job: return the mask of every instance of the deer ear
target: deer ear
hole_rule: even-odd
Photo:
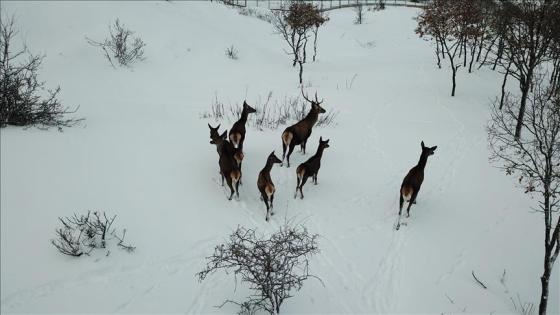
[[[219,129],[221,124],[218,124],[216,128],[217,131]]]
[[[320,142],[323,142],[322,135],[320,138]]]
[[[227,130],[225,130],[221,135],[222,138],[225,139],[227,138]]]
[[[208,122],[208,126],[211,130],[212,128],[212,127]]]
[[[421,142],[421,147],[424,148],[425,148],[424,142],[422,140]]]
[[[246,100],[244,100],[243,106],[248,106],[248,103],[247,105]]]
[[[437,146],[435,146],[430,149],[433,151],[435,151],[437,148]]]

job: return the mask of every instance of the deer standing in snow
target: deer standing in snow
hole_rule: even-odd
[[[304,198],[302,188],[307,181],[308,177],[312,177],[312,180],[316,186],[317,184],[317,175],[321,165],[321,160],[324,149],[329,147],[329,139],[323,141],[320,136],[319,145],[316,154],[310,158],[305,162],[299,165],[296,170],[297,182],[296,191],[293,198],[297,198],[298,188],[302,199]]]
[[[235,148],[242,150],[246,132],[246,127],[245,127],[248,117],[249,113],[255,113],[257,110],[250,106],[244,100],[241,116],[238,121],[235,122],[230,130],[229,135],[229,141],[233,144]]]
[[[241,177],[241,171],[239,166],[238,157],[235,157],[238,153],[231,143],[226,140],[227,130],[223,134],[211,140],[210,143],[216,145],[218,149],[219,157],[219,162],[220,172],[222,179],[222,187],[224,184],[224,179],[225,179],[230,189],[231,193],[228,199],[231,200],[235,192],[238,198],[239,196],[239,192],[238,190]]]
[[[318,101],[317,97],[317,93],[315,93],[315,100],[309,100],[304,93],[302,88],[302,95],[304,99],[311,103],[311,108],[306,117],[297,123],[291,126],[286,128],[282,134],[283,155],[282,164],[286,155],[286,149],[288,149],[287,160],[287,167],[291,166],[289,160],[295,146],[300,145],[303,152],[305,154],[306,145],[307,141],[311,134],[313,127],[317,121],[319,113],[324,113],[326,112],[320,105],[324,100]]]
[[[416,199],[424,178],[424,170],[429,156],[433,155],[435,150],[436,150],[437,146],[431,147],[426,147],[422,140],[421,145],[422,150],[418,164],[411,169],[405,177],[401,185],[400,191],[399,212],[399,216],[398,223],[396,229],[398,230],[400,226],[400,219],[403,205],[404,201],[408,201],[407,214],[407,218],[409,216],[411,205],[416,203]]]
[[[270,174],[273,164],[282,162],[277,156],[276,158],[274,151],[268,156],[265,167],[259,173],[257,182],[257,186],[261,194],[261,197],[265,203],[267,209],[266,220],[267,222],[270,218],[270,215],[273,214],[273,204],[275,189],[275,187],[272,181]]]

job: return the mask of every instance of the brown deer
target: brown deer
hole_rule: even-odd
[[[238,149],[236,149],[232,146],[229,145],[225,147],[229,154],[233,156],[237,163],[240,169],[241,163],[244,157],[244,155],[242,151]],[[214,140],[220,137],[224,139],[221,140],[226,140],[226,135],[225,133],[221,135],[219,134],[218,129],[220,126],[219,124],[217,127],[212,127],[209,123],[208,125],[210,129],[210,136],[211,140]],[[216,148],[218,152],[219,155],[220,153],[220,148],[217,144],[217,143],[212,141],[209,143],[217,145],[216,146]]]
[[[218,124],[217,127],[212,127],[208,122],[208,126],[210,130],[210,139],[212,140],[218,138],[220,136],[219,131],[220,125],[222,124]],[[219,149],[217,145],[216,147],[219,154]]]
[[[265,167],[259,173],[257,182],[257,186],[261,194],[261,198],[265,203],[267,209],[266,220],[267,222],[270,218],[270,215],[274,214],[272,210],[273,208],[273,204],[275,189],[274,185],[271,178],[270,173],[274,163],[281,163],[282,161],[277,157],[275,155],[274,150],[268,157]]]
[[[240,119],[234,123],[229,133],[229,141],[233,144],[235,148],[242,150],[246,132],[246,128],[245,125],[247,121],[249,113],[255,113],[257,110],[250,106],[244,101]]]
[[[210,143],[216,145],[218,149],[219,155],[219,162],[220,172],[222,179],[222,187],[224,184],[224,179],[225,179],[230,189],[231,193],[228,199],[231,200],[235,192],[238,198],[239,196],[239,192],[238,190],[241,177],[241,171],[239,167],[238,160],[235,155],[238,153],[230,142],[226,140],[227,134],[227,130],[223,134],[218,137],[211,140]]]
[[[304,155],[305,153],[307,140],[311,135],[313,127],[317,121],[319,113],[324,113],[326,112],[320,105],[324,100],[318,101],[317,97],[317,93],[315,93],[315,100],[309,100],[307,96],[304,94],[302,88],[302,95],[304,99],[311,103],[311,108],[306,117],[297,123],[285,129],[281,136],[282,140],[283,150],[282,166],[286,154],[286,150],[288,147],[287,162],[287,167],[290,167],[289,159],[296,145],[300,145]]]
[[[433,155],[435,150],[436,150],[437,146],[430,147],[426,147],[422,140],[421,145],[422,150],[418,164],[411,169],[405,177],[401,185],[400,191],[399,212],[399,218],[398,223],[396,229],[400,228],[400,219],[403,205],[404,201],[408,201],[407,214],[407,218],[409,216],[411,205],[416,203],[416,199],[424,178],[424,170],[429,156]]]
[[[319,145],[316,154],[310,158],[305,162],[299,165],[296,170],[297,180],[296,192],[295,193],[294,198],[298,198],[297,197],[298,188],[302,199],[304,198],[302,188],[307,181],[308,177],[312,177],[312,180],[316,186],[317,184],[317,175],[319,171],[321,164],[321,160],[323,153],[324,149],[329,147],[329,139],[323,141],[321,136],[319,140]]]

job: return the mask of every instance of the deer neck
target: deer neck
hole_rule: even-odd
[[[313,125],[317,122],[318,118],[318,112],[312,109],[311,109],[307,116],[304,119],[311,122],[312,126]]]
[[[417,165],[420,169],[424,170],[425,167],[427,163],[428,157],[428,155],[426,154],[421,154],[419,161]]]
[[[241,122],[244,124],[247,122],[248,116],[249,113],[244,109],[243,110],[241,114],[241,116],[239,120]]]
[[[320,159],[322,158],[322,155],[325,148],[321,146],[317,149],[317,150],[316,154],[314,155]]]
[[[274,163],[271,161],[267,161],[267,162],[264,168],[263,169],[264,172],[269,173],[270,173],[270,172],[272,168]]]

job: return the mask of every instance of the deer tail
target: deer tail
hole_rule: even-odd
[[[404,186],[402,187],[401,188],[401,195],[405,201],[410,201],[411,198],[413,193],[413,188],[409,186]]]
[[[239,181],[241,177],[241,173],[240,170],[236,170],[238,169],[234,170],[230,173],[230,176],[232,180],[233,184],[235,184]]]
[[[288,148],[293,138],[293,133],[289,131],[285,131],[282,135],[282,139],[284,144],[285,144]]]
[[[305,173],[305,168],[300,166],[298,166],[298,169],[297,167],[296,172],[298,180],[300,180],[304,177]]]

